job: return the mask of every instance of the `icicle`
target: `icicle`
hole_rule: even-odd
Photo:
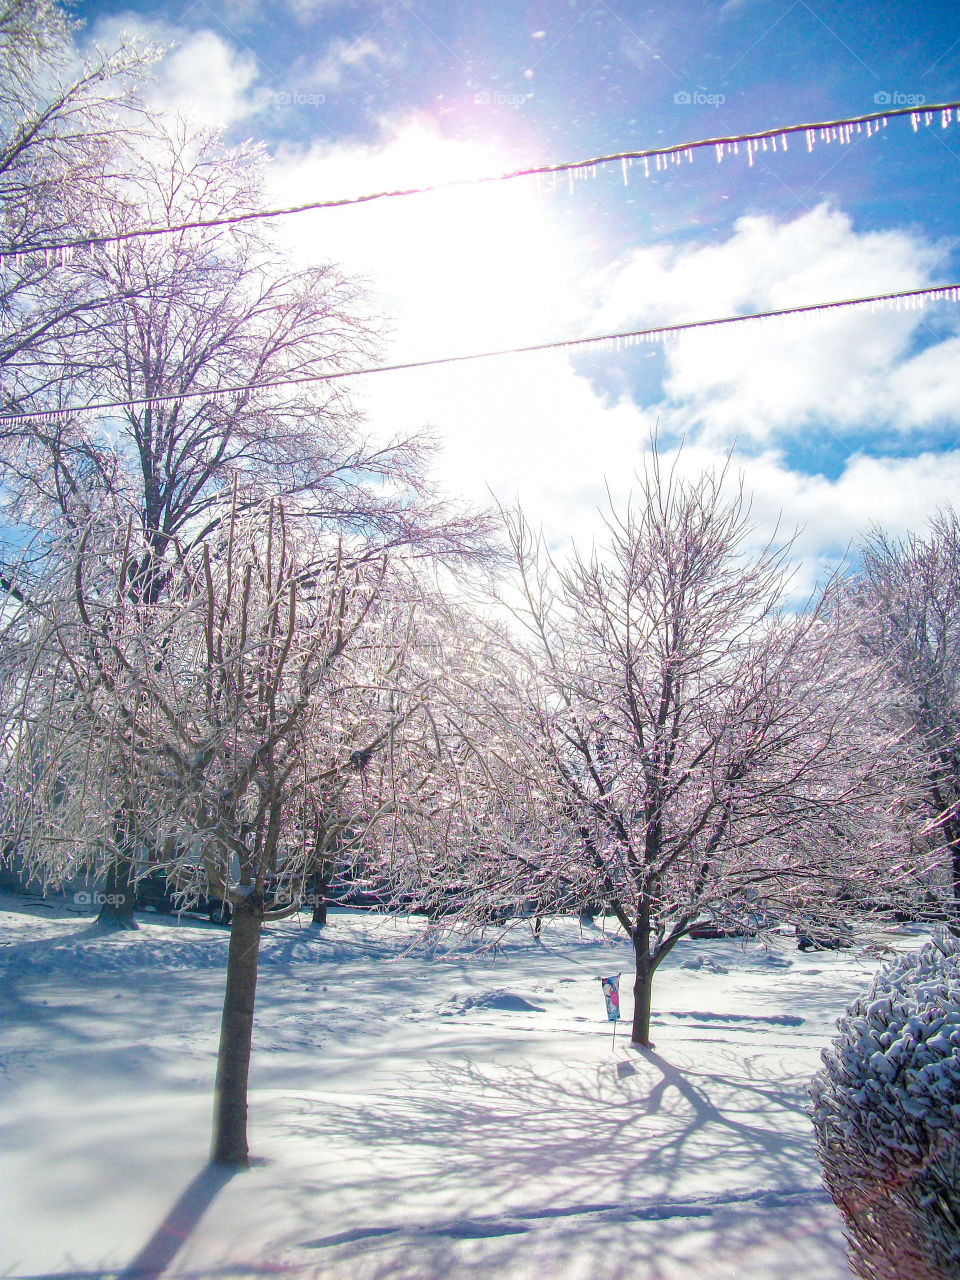
[[[941,111],[941,127],[945,129],[950,122],[952,113],[951,109],[948,108]]]
[[[925,126],[929,126],[933,120],[933,113],[928,111],[924,115],[924,120]]]
[[[568,184],[568,192],[571,196],[573,193],[573,177],[572,170],[567,170]]]
[[[808,152],[812,152],[813,148],[815,134],[813,130],[807,130],[806,133],[807,146]]]
[[[776,137],[770,139],[772,151],[777,152],[777,141]]]
[[[767,140],[765,137],[761,139],[763,153],[767,151]]]
[[[626,160],[625,158],[621,158],[621,168],[624,187],[628,185],[628,170]]]
[[[688,147],[685,154],[689,163],[693,164],[693,149]]]
[[[753,167],[753,149],[750,142],[748,140],[747,145],[748,163],[749,167]]]
[[[649,158],[645,156],[643,157],[644,169],[644,176],[649,177],[650,170],[649,169]]]
[[[788,151],[788,134],[784,134],[780,138],[783,151]]]
[[[916,112],[912,112],[910,116],[911,124],[914,132],[917,132],[919,123],[919,114]]]
[[[738,141],[734,141],[733,146],[733,150],[735,155],[739,156],[739,145]]]
[[[723,154],[723,147],[722,143],[715,144],[715,149],[716,157],[718,164],[722,162]]]

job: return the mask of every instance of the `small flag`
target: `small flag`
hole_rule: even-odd
[[[612,976],[598,978],[601,983],[602,990],[606,1005],[607,1016],[609,1021],[615,1021],[620,1019],[620,1008],[618,987],[620,973]]]

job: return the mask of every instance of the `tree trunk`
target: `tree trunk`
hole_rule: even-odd
[[[332,868],[324,873],[316,873],[313,879],[313,908],[312,923],[322,926],[326,926],[328,904],[327,897],[331,876]]]
[[[641,952],[639,946],[635,949],[636,959],[636,974],[634,986],[634,1010],[631,1039],[633,1045],[651,1048],[650,1035],[650,1026],[652,999],[652,986],[654,969],[645,946]]]
[[[134,917],[135,897],[135,888],[130,879],[132,865],[127,858],[118,858],[109,866],[105,884],[103,897],[97,918],[97,924],[102,927],[117,930],[132,930],[138,927]]]
[[[952,829],[949,833],[949,845],[952,868],[953,900],[953,922],[955,926],[960,924],[960,835],[955,835]]]
[[[215,1091],[214,1121],[211,1161],[224,1165],[245,1165],[249,1162],[246,1127],[247,1115],[247,1087],[251,1046],[263,902],[260,895],[252,895],[232,904],[233,909]]]

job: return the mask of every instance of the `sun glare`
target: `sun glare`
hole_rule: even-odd
[[[397,358],[536,342],[571,333],[582,312],[577,284],[576,248],[551,218],[548,199],[531,179],[450,188],[401,200],[386,200],[349,208],[350,218],[335,210],[320,213],[323,249],[347,270],[356,270],[371,279],[393,325]],[[334,196],[452,182],[510,171],[517,163],[493,144],[449,140],[422,122],[409,122],[380,148],[339,148],[309,157],[315,178],[306,185]],[[304,249],[315,254],[317,240],[304,223],[296,232]]]

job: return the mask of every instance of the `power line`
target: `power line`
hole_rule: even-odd
[[[884,307],[893,304],[922,305],[925,300],[960,301],[959,282],[916,289],[801,305],[787,308],[684,322],[675,324],[477,352],[318,374],[286,377],[214,388],[111,402],[104,401],[64,408],[0,415],[0,425],[19,425],[34,422],[54,423],[76,415],[120,409],[142,408],[202,399],[215,400],[229,395],[387,373],[392,373],[565,348],[577,348],[604,343],[629,346],[692,330],[812,313],[822,313],[843,309]]]
[[[147,226],[100,237],[87,237],[0,249],[0,262],[40,253],[66,256],[78,249],[87,249],[137,239],[161,236],[187,230],[218,228],[324,209],[336,208],[532,176],[568,174],[572,183],[575,176],[611,163],[621,163],[625,182],[633,161],[643,162],[647,174],[652,160],[657,170],[691,157],[698,150],[715,148],[718,161],[726,154],[739,154],[739,146],[744,144],[749,164],[758,150],[788,150],[787,138],[804,133],[809,151],[817,141],[849,143],[854,135],[865,131],[867,136],[884,127],[889,119],[910,115],[915,132],[921,122],[929,126],[939,113],[942,127],[946,127],[956,114],[960,121],[960,100],[927,105],[902,107],[836,119],[795,124],[754,132],[711,137],[668,146],[612,153],[574,161],[527,167],[503,173],[448,180],[433,184],[381,191],[358,196],[314,201],[296,205],[181,222],[164,226]]]

